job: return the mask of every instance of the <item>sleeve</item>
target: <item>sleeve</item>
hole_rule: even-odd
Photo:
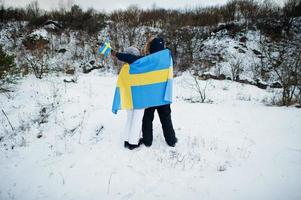
[[[134,62],[143,56],[136,56],[131,54],[121,53],[116,53],[116,56],[118,59],[119,60],[130,64]]]

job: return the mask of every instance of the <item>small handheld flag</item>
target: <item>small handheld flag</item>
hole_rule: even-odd
[[[100,47],[98,50],[98,54],[101,55],[103,55],[105,57],[108,55],[111,50],[110,41],[109,42],[109,37],[107,37],[105,43],[101,46]]]

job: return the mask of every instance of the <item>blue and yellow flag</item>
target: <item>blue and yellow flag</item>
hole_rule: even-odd
[[[149,107],[164,105],[172,103],[172,89],[173,67],[173,63],[171,55],[169,49],[164,50],[160,51],[142,58],[129,65],[130,64],[125,64],[122,68],[119,74],[112,107],[112,112],[116,114],[118,110],[125,109],[141,109]]]
[[[105,58],[109,53],[111,49],[109,38],[107,38],[105,42],[98,50],[98,54],[100,55],[104,55]]]

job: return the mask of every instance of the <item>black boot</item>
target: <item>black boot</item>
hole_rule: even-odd
[[[129,149],[132,150],[139,147],[142,143],[143,145],[143,139],[140,139],[138,143],[139,144],[131,144],[126,141],[124,143],[124,147]]]
[[[175,146],[178,141],[178,140],[176,137],[175,140],[171,142],[172,141],[167,141],[166,139],[166,143],[171,147],[175,147]]]

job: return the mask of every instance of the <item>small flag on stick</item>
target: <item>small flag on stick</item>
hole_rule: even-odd
[[[104,44],[101,46],[100,47],[98,50],[98,54],[101,55],[103,55],[105,57],[108,55],[111,50],[110,41],[109,42],[109,38],[108,36]]]

